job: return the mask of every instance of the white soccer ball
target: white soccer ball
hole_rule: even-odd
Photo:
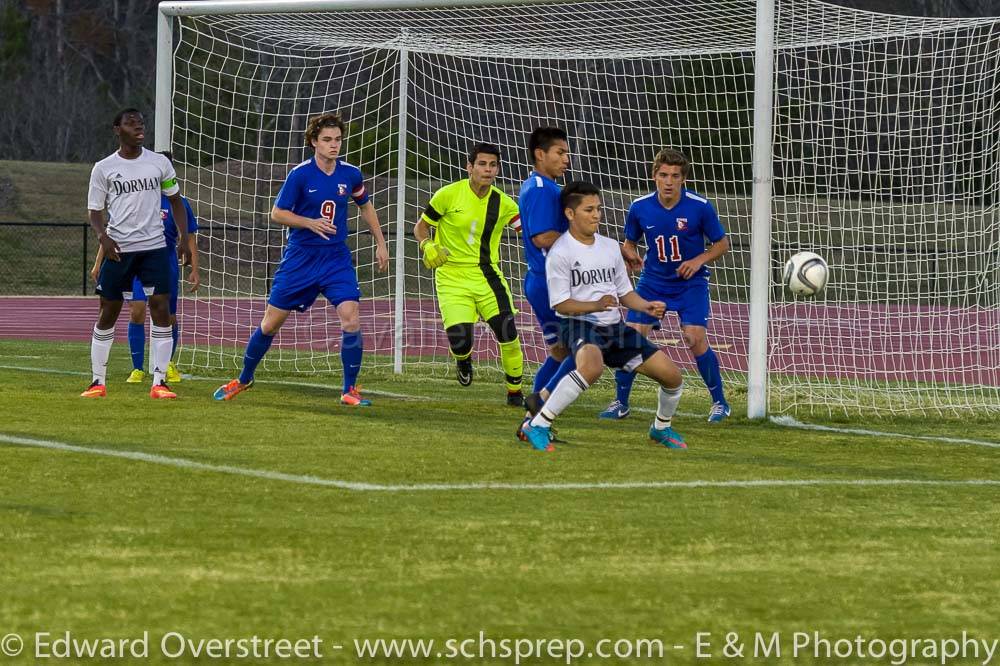
[[[814,296],[823,290],[827,285],[829,274],[829,269],[824,259],[816,253],[804,251],[792,256],[785,265],[783,276],[783,283],[788,290],[795,295],[807,297]]]

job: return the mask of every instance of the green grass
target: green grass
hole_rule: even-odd
[[[820,631],[831,637],[946,637],[966,631],[980,638],[996,638],[998,487],[986,485],[852,485],[636,488],[355,491],[0,443],[0,634],[73,631],[75,637],[136,637],[149,630],[154,663],[159,636],[173,630],[191,637],[321,637],[346,649],[326,656],[355,662],[352,640],[368,638],[518,638],[658,638],[665,641],[671,663],[693,662],[695,632],[712,632],[721,646],[725,632]],[[266,382],[270,379],[337,385],[338,377],[262,374],[258,387],[230,403],[214,403],[209,394],[224,377],[181,382],[177,402],[150,402],[146,386],[124,385],[127,355],[121,342],[113,352],[108,399],[89,402],[76,397],[89,380],[87,345],[0,341],[0,433],[89,447],[154,454],[209,464],[374,484],[583,484],[673,481],[904,479],[914,481],[999,479],[1000,449],[903,438],[800,431],[735,417],[719,428],[703,422],[709,404],[703,391],[689,390],[675,425],[691,444],[687,452],[665,451],[647,441],[648,413],[616,423],[600,423],[593,415],[608,399],[605,389],[590,391],[559,420],[560,435],[569,441],[552,454],[534,453],[513,439],[518,413],[502,405],[502,387],[483,378],[464,391],[454,381],[365,372],[376,405],[364,411],[338,407],[335,390]],[[877,429],[997,441],[995,424],[985,419],[951,424],[879,421]],[[652,407],[652,390],[641,384],[638,405]],[[810,663],[786,656],[757,663]],[[12,366],[52,369],[52,373],[15,370]]]

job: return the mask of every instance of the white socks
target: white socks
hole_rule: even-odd
[[[540,411],[531,421],[532,426],[549,427],[555,418],[587,389],[589,385],[577,370],[573,370],[560,380]]]
[[[153,375],[153,386],[163,383],[170,358],[173,343],[171,326],[162,327],[151,324],[150,363]]]
[[[114,328],[103,330],[98,329],[96,323],[92,335],[91,356],[93,380],[103,385],[106,384],[106,368],[115,333]]]
[[[683,390],[683,383],[674,389],[668,389],[661,386],[658,392],[658,405],[654,423],[654,427],[659,430],[667,428],[671,426],[672,417],[676,412]]]

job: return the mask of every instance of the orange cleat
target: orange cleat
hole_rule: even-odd
[[[214,400],[223,400],[227,401],[232,399],[240,393],[251,388],[255,382],[251,381],[245,384],[240,383],[239,379],[234,379],[224,385],[219,387],[213,394]]]
[[[81,397],[88,398],[99,398],[106,397],[106,386],[95,380],[85,391],[81,393]]]
[[[348,392],[342,394],[341,399],[341,404],[349,406],[364,407],[371,406],[371,401],[362,397],[359,387],[351,386]]]
[[[152,385],[150,392],[150,398],[157,399],[174,399],[177,397],[176,393],[172,392],[167,384],[163,383]]]

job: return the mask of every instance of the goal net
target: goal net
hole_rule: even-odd
[[[749,322],[755,6],[751,0],[594,1],[399,8],[400,3],[306,12],[210,14],[213,2],[173,3],[207,12],[177,17],[172,60],[172,144],[184,189],[201,221],[203,289],[181,301],[182,362],[197,367],[238,368],[246,340],[259,322],[284,242],[283,229],[269,222],[269,211],[289,168],[310,156],[301,135],[309,116],[339,110],[349,124],[343,155],[362,170],[393,255],[387,273],[375,271],[373,240],[352,215],[351,236],[361,287],[367,365],[425,373],[452,371],[430,274],[420,263],[411,228],[431,195],[441,185],[465,177],[465,152],[476,140],[497,143],[505,151],[498,186],[514,196],[531,167],[524,145],[534,126],[553,124],[568,130],[572,154],[569,178],[591,180],[604,190],[605,234],[619,238],[629,203],[652,190],[650,161],[660,147],[681,148],[695,163],[687,185],[715,203],[733,248],[713,269],[710,335],[732,392],[746,385]],[[1000,24],[994,20],[915,19],[871,14],[807,0],[781,0],[775,14],[771,276],[768,336],[768,408],[771,413],[945,413],[1000,409],[1000,223],[997,206],[1000,171]],[[308,313],[290,317],[265,361],[266,369],[340,373],[337,314],[321,299]],[[831,286],[817,299],[796,301],[782,292],[779,276],[785,259],[799,249],[821,253],[831,266]],[[502,269],[521,308],[518,324],[528,366],[544,358],[544,345],[523,295],[521,238],[509,232],[502,244]],[[678,336],[676,319],[669,319],[654,339],[689,373],[694,367]],[[486,326],[477,326],[476,365],[498,367],[498,355]]]

